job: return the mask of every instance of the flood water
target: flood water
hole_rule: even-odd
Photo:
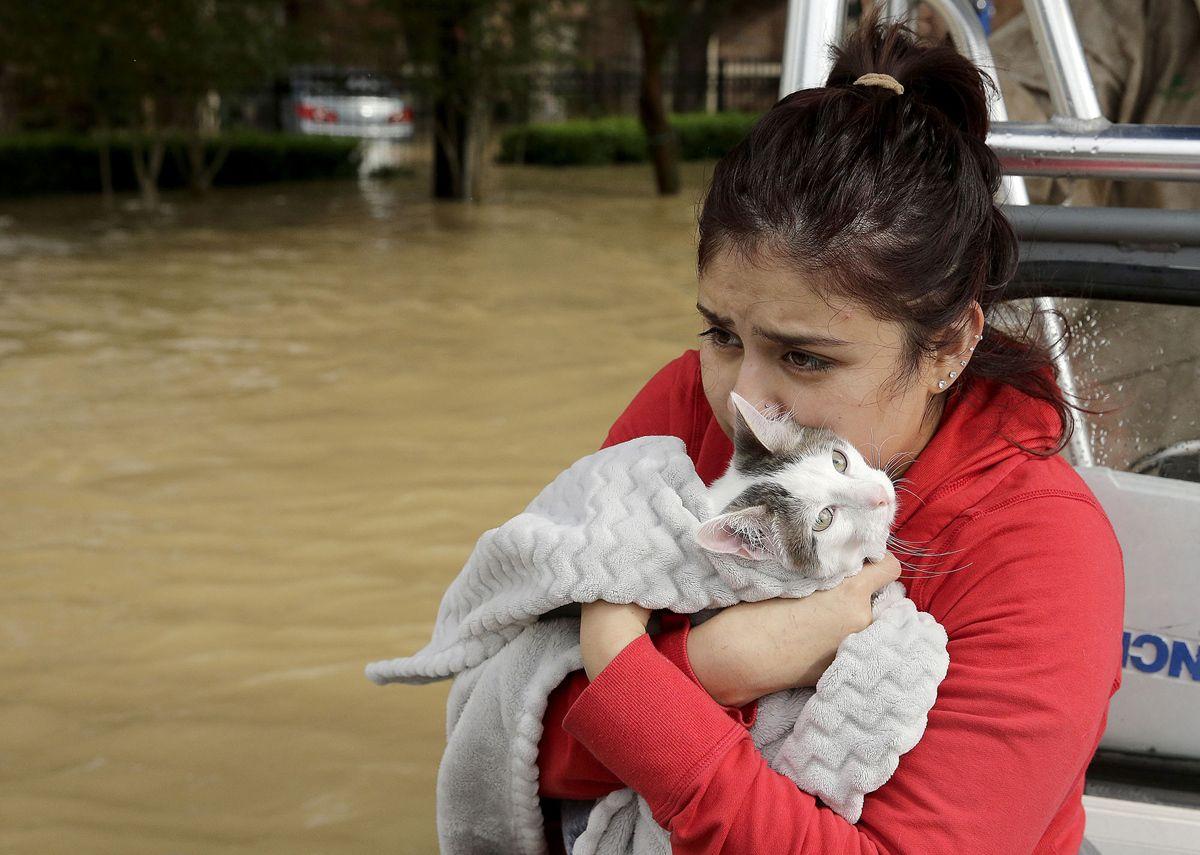
[[[436,851],[433,784],[443,744],[446,685],[377,688],[361,674],[366,662],[416,652],[428,638],[440,597],[482,532],[512,516],[563,467],[597,447],[614,418],[652,371],[693,342],[695,205],[711,165],[688,165],[685,193],[674,200],[652,196],[648,167],[493,171],[480,204],[431,204],[425,177],[221,191],[205,201],[170,195],[165,213],[106,212],[90,197],[0,204],[0,485],[3,493],[0,618],[0,851],[47,853],[430,853]],[[1138,406],[1181,439],[1198,435],[1194,397],[1169,420],[1157,404]],[[1168,364],[1196,383],[1196,353]],[[1192,326],[1171,339],[1196,343]]]
[[[173,196],[164,215],[106,214],[93,198],[33,200],[0,204],[0,398],[3,402],[0,636],[0,851],[52,853],[428,853],[436,851],[433,784],[443,743],[446,685],[378,688],[362,676],[366,661],[411,653],[427,641],[440,597],[482,531],[512,516],[563,467],[599,445],[609,425],[650,373],[693,340],[695,202],[709,167],[690,166],[686,193],[669,201],[652,196],[648,167],[560,171],[509,169],[492,175],[480,205],[432,204],[424,176],[361,185],[351,182],[221,191],[205,202]]]

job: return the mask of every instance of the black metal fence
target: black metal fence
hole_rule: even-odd
[[[533,115],[550,113],[572,118],[637,113],[641,71],[636,64],[597,63],[590,68],[558,69],[533,76],[532,89],[536,94]],[[778,100],[780,65],[778,61],[721,60],[704,75],[690,75],[681,80],[669,69],[664,76],[664,96],[668,110],[676,109],[674,94],[681,87],[692,93],[691,101],[709,112],[733,111],[764,112]]]

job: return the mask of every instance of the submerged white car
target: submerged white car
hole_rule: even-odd
[[[382,140],[406,140],[414,137],[412,99],[387,78],[367,70],[311,66],[298,66],[290,70],[282,105],[281,125],[286,129],[297,133]]]

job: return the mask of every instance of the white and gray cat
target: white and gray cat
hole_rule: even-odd
[[[711,505],[722,512],[701,525],[696,536],[700,545],[712,552],[738,555],[753,560],[776,560],[795,573],[826,581],[855,574],[867,560],[876,561],[884,557],[897,504],[895,487],[885,471],[872,467],[851,444],[827,428],[800,426],[787,418],[769,418],[736,393],[730,395],[735,408],[734,455],[727,470],[710,488]]]
[[[755,561],[776,561],[797,575],[819,580],[825,589],[861,570],[865,561],[879,561],[888,549],[890,528],[897,509],[896,489],[885,471],[872,467],[852,445],[827,428],[800,426],[788,418],[769,418],[736,393],[730,393],[736,412],[733,441],[734,454],[726,471],[709,489],[711,507],[722,511],[701,524],[696,533],[697,543],[710,552],[736,555]],[[579,616],[580,604],[571,603],[551,611],[544,617]],[[703,610],[692,617],[698,625],[721,610]],[[647,628],[656,633],[660,623],[654,614]]]

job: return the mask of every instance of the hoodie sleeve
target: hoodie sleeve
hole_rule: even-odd
[[[606,767],[577,739],[563,729],[562,722],[567,712],[589,684],[585,671],[571,672],[551,694],[543,721],[543,730],[538,753],[539,795],[548,798],[577,799],[597,798],[627,786]],[[660,615],[662,631],[651,637],[651,645],[665,657],[669,664],[697,686],[701,685],[690,665],[685,648],[691,627],[690,618],[663,611]],[[735,723],[747,729],[753,725],[757,712],[757,700],[740,707],[722,705],[721,710]]]
[[[689,455],[696,462],[700,438],[706,423],[697,412],[707,407],[699,380],[698,352],[690,350],[665,365],[641,389],[611,427],[603,443],[602,448],[645,436],[675,436],[684,441]]]
[[[601,447],[606,448],[638,437],[660,435],[675,436],[687,443],[688,453],[696,460],[697,408],[702,398],[697,351],[689,350],[665,365],[648,380],[611,427]],[[539,794],[544,797],[580,799],[600,797],[626,785],[601,763],[573,736],[562,729],[562,721],[567,711],[588,685],[586,674],[581,670],[572,673],[551,693],[543,720],[543,732],[539,746]],[[676,668],[696,685],[701,686],[687,659],[686,646],[691,623],[685,616],[662,612],[660,616],[662,631],[653,637],[653,643]],[[729,707],[723,708],[732,719],[747,728],[753,723],[758,703],[754,701],[741,708]]]
[[[1006,500],[1004,507],[965,519],[946,544],[965,568],[928,582],[924,605],[949,632],[950,667],[921,742],[902,758],[890,782],[867,797],[860,822],[853,826],[769,768],[747,734],[643,636],[629,643],[577,698],[562,723],[597,759],[646,798],[658,823],[670,831],[673,853],[743,855],[754,853],[914,853],[948,855],[1077,851],[1083,828],[1081,798],[1084,772],[1104,729],[1108,702],[1119,681],[1123,580],[1120,550],[1104,513],[1083,497],[1042,492]]]

